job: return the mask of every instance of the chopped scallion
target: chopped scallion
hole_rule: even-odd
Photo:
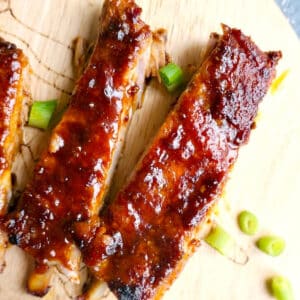
[[[168,91],[172,92],[176,90],[177,88],[183,84],[184,80],[183,72],[181,68],[177,65],[173,63],[169,63],[169,64],[163,67],[159,70],[160,78],[161,76],[162,81],[168,90]]]
[[[273,296],[278,300],[294,300],[294,298],[292,288],[290,283],[289,280],[281,276],[276,276],[272,278],[271,279],[269,283],[270,290]]]
[[[212,247],[222,254],[230,257],[232,253],[234,248],[235,242],[231,236],[222,228],[218,225],[216,225],[216,226],[212,228],[211,232],[206,236],[205,241]]]
[[[48,101],[35,101],[32,106],[31,109],[28,122],[29,126],[35,127],[46,130],[48,127],[49,123],[56,108],[57,104],[57,100],[50,100]]]
[[[264,236],[259,239],[256,244],[259,249],[267,254],[271,256],[276,256],[280,255],[283,251],[285,247],[285,242],[282,238],[274,236]]]
[[[255,215],[248,211],[242,211],[239,215],[238,217],[238,221],[239,227],[243,233],[250,235],[252,235],[256,233],[258,229],[258,220]]]

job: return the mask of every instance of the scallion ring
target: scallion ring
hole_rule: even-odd
[[[217,225],[212,228],[212,229],[210,233],[206,236],[205,241],[212,247],[220,253],[226,256],[231,256],[232,250],[233,252],[235,242],[231,236],[221,227],[222,226]]]
[[[243,211],[239,214],[238,218],[238,222],[240,230],[244,233],[248,235],[253,235],[257,232],[259,225],[257,217],[252,213],[248,211]]]
[[[288,279],[281,276],[276,276],[272,278],[271,278],[269,282],[269,286],[271,294],[278,300],[294,300],[294,298],[292,288],[290,283]]]
[[[282,238],[275,236],[263,236],[258,240],[256,244],[259,249],[267,254],[271,256],[277,256],[281,254],[284,251],[285,247],[285,242]]]
[[[46,101],[35,101],[32,106],[30,111],[29,120],[28,122],[29,126],[35,127],[46,130],[48,127],[49,123],[56,108],[57,104],[57,100],[50,100]]]
[[[162,81],[165,86],[169,92],[173,92],[174,91],[183,84],[184,80],[183,72],[181,68],[177,65],[173,63],[169,63],[169,64],[163,67],[159,70],[159,74]]]

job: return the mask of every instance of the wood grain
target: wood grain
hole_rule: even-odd
[[[279,72],[290,68],[290,73],[276,94],[267,96],[261,107],[258,127],[252,134],[249,145],[243,148],[226,189],[226,196],[221,202],[218,220],[235,238],[250,258],[249,262],[246,266],[237,265],[218,254],[204,244],[190,260],[181,274],[164,299],[247,300],[259,299],[263,300],[272,299],[268,294],[265,287],[265,279],[277,273],[289,277],[294,287],[295,299],[300,299],[299,279],[300,275],[299,261],[300,239],[296,238],[298,234],[300,202],[298,198],[300,193],[300,120],[299,116],[300,106],[298,85],[300,70],[300,45],[298,39],[273,1],[245,0],[212,1],[204,0],[139,0],[138,3],[142,6],[144,18],[153,28],[164,27],[168,29],[169,35],[168,48],[174,60],[186,69],[188,64],[198,65],[200,55],[208,40],[209,32],[220,31],[220,22],[238,27],[251,36],[265,50],[282,50],[284,57],[279,67]],[[12,0],[0,2],[0,35],[13,42],[23,49],[29,58],[33,72],[31,90],[33,99],[45,100],[58,97],[62,106],[68,101],[68,95],[72,90],[75,80],[71,64],[72,52],[72,40],[79,35],[92,42],[98,29],[98,18],[103,0]],[[135,115],[128,134],[124,151],[115,175],[111,195],[117,191],[128,176],[146,145],[162,123],[177,95],[169,95],[154,80],[146,90],[143,107]],[[0,300],[27,300],[35,298],[26,294],[25,287],[25,280],[33,262],[18,247],[11,247],[7,254],[7,266],[4,273],[0,275]],[[270,258],[256,250],[254,243],[257,237],[265,233],[272,233],[280,235],[286,239],[287,247],[285,253],[277,258]],[[250,238],[241,234],[236,225],[236,214],[243,209],[249,209],[256,213],[262,227],[256,237]],[[23,147],[14,168],[19,175],[19,185],[22,186],[29,180],[33,162],[27,147]],[[67,299],[79,292],[80,287],[71,286],[66,279],[55,277],[54,287],[45,299]],[[25,143],[31,146],[34,158],[38,157],[47,141],[47,134],[34,129],[25,129]]]

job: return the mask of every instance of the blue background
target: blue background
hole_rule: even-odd
[[[291,24],[297,33],[299,38],[300,36],[300,0],[276,0],[281,9],[288,18]]]

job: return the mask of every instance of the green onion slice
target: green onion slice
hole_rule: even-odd
[[[282,238],[275,236],[264,236],[259,239],[256,244],[259,249],[267,254],[271,256],[277,256],[281,254],[285,248],[285,242]]]
[[[238,222],[240,230],[244,233],[249,235],[253,235],[257,232],[259,225],[257,217],[252,213],[248,211],[243,211],[239,214],[238,218]]]
[[[184,80],[183,72],[181,68],[177,65],[173,63],[169,63],[169,64],[163,67],[159,70],[160,78],[161,78],[163,83],[166,87],[169,92],[173,92],[174,91],[183,84]]]
[[[49,100],[47,101],[35,101],[32,106],[31,109],[28,122],[29,126],[35,127],[46,130],[48,127],[49,123],[56,108],[57,104],[57,100]]]
[[[212,229],[210,233],[206,236],[205,240],[209,245],[215,249],[220,253],[226,256],[230,256],[234,248],[235,241],[233,239],[225,230],[218,225],[217,225],[212,228]]]
[[[278,300],[294,300],[294,298],[292,288],[290,283],[289,280],[281,276],[276,276],[272,278],[271,277],[269,284],[270,290],[273,296]]]
[[[205,239],[206,243],[230,260],[237,264],[244,265],[248,262],[248,257],[244,250],[240,248],[233,238],[220,226],[216,224],[212,227],[212,228],[210,232],[206,237]]]

